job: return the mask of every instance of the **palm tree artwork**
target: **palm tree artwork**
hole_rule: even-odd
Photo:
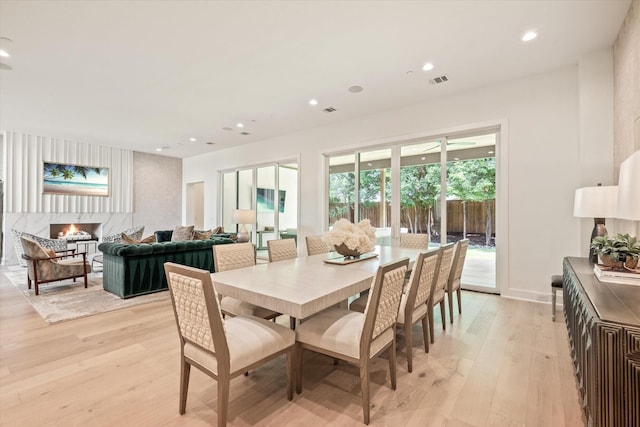
[[[48,194],[85,195],[84,196],[109,196],[109,170],[108,168],[44,162],[43,167],[43,193]]]

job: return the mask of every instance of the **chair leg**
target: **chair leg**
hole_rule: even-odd
[[[290,317],[290,328],[291,330],[295,330],[296,328],[296,318],[294,317]]]
[[[556,315],[556,288],[552,288],[552,321],[555,321]]]
[[[429,333],[428,316],[426,316],[422,318],[421,323],[422,321],[423,337],[424,343],[425,353],[429,353],[429,337],[428,335]]]
[[[300,395],[302,388],[302,371],[303,355],[304,349],[300,345],[296,345],[295,356],[296,361],[295,364],[296,376],[295,374],[296,389],[296,393]]]
[[[360,360],[360,378],[362,397],[363,414],[364,420],[364,424],[368,425],[370,421],[370,399],[369,376],[369,364],[368,355],[364,355],[365,360]]]
[[[448,292],[447,291],[448,302],[450,318],[450,323],[453,324],[453,290],[452,290]]]
[[[440,303],[440,308],[442,325],[442,329],[445,330],[446,330],[446,320],[445,305],[444,298]]]
[[[191,365],[183,359],[181,364],[180,383],[180,391],[179,412],[180,416],[184,414],[186,410],[186,404],[187,396],[190,374],[190,369]]]
[[[226,427],[227,422],[228,410],[229,397],[230,379],[228,371],[227,373],[219,373],[218,380],[218,400],[217,405],[218,427]]]
[[[429,309],[428,310],[429,324],[430,342],[434,344],[434,314],[433,305],[430,305]]]
[[[396,363],[396,341],[395,334],[391,345],[389,349],[389,364],[390,374],[391,386],[393,390],[396,390],[397,386]]]
[[[287,398],[290,402],[293,398],[293,383],[295,382],[294,363],[295,355],[296,351],[296,347],[294,345],[293,349],[286,353],[286,367],[287,373],[286,371],[287,381]]]
[[[459,286],[456,291],[457,297],[458,309],[460,315],[462,313],[461,308],[461,289]]]
[[[405,345],[407,361],[407,368],[409,373],[413,372],[412,371],[412,325],[408,322],[404,324],[405,336]]]

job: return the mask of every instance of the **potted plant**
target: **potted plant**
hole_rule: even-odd
[[[640,254],[640,243],[635,236],[631,236],[628,234],[619,234],[614,238],[607,236],[598,236],[593,239],[591,246],[600,257],[604,266],[616,269],[635,269],[638,263],[638,259]]]

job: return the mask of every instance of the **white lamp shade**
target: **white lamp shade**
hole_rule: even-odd
[[[636,151],[631,156],[621,163],[618,186],[617,213],[616,218],[631,220],[640,220],[640,151]]]
[[[256,221],[256,210],[241,209],[237,209],[232,212],[232,219],[233,223],[238,224],[254,224]]]
[[[597,186],[593,187],[586,187],[575,190],[574,207],[574,217],[601,218],[612,218],[616,217],[616,213],[618,196],[618,186]]]

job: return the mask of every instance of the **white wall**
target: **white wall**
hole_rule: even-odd
[[[574,190],[579,186],[582,169],[579,156],[579,75],[577,65],[477,90],[438,100],[301,132],[184,160],[183,182],[203,180],[209,188],[218,188],[215,170],[279,160],[300,155],[300,207],[299,242],[306,236],[322,232],[324,199],[323,166],[322,154],[352,147],[361,147],[460,130],[478,125],[500,124],[504,126],[499,148],[498,173],[507,174],[500,179],[498,210],[504,214],[498,221],[498,285],[503,295],[548,301],[550,276],[561,272],[563,256],[580,254],[580,221],[572,216]],[[217,199],[209,198],[205,206],[208,225],[216,223]]]

